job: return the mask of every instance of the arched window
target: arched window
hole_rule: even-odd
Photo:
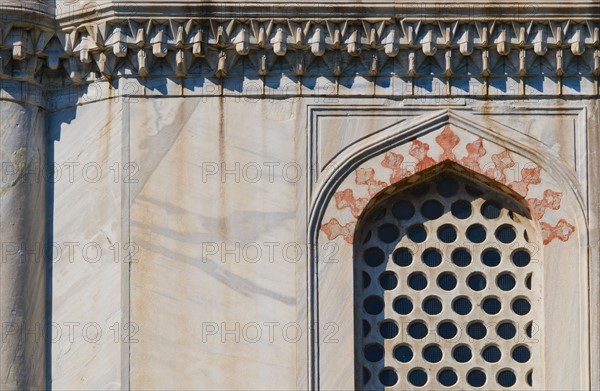
[[[358,221],[354,243],[355,325],[355,362],[357,389],[373,390],[392,386],[396,389],[489,389],[510,388],[519,390],[543,387],[542,344],[543,316],[541,258],[538,231],[522,198],[500,184],[491,186],[469,174],[446,167],[393,194],[378,199]]]

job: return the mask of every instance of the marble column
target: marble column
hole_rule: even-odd
[[[0,390],[32,390],[45,389],[46,365],[45,361],[46,343],[45,333],[46,323],[47,298],[46,225],[46,140],[46,112],[39,107],[6,99],[6,90],[2,88],[0,98],[0,250],[0,322],[2,333],[0,348]]]

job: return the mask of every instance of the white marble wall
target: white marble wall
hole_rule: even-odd
[[[443,110],[450,106],[439,101],[431,102],[347,99],[325,104],[312,98],[280,100],[212,97],[132,98],[125,102],[122,97],[55,112],[49,115],[56,167],[63,167],[63,177],[54,184],[53,241],[62,245],[63,256],[54,263],[52,320],[63,333],[52,345],[52,384],[55,389],[292,389],[307,388],[309,344],[307,325],[307,258],[306,243],[308,211],[313,198],[307,170],[313,163],[308,153],[308,132],[313,131],[310,107],[337,107],[339,118],[323,116],[314,150],[323,160],[335,156],[340,134],[349,129],[344,146],[393,124],[424,113],[419,104]],[[589,197],[591,218],[595,219],[596,191],[587,187],[588,176],[597,174],[586,163],[599,111],[594,102],[544,101],[544,107],[559,107],[554,115],[534,104],[508,102],[493,104],[454,101],[452,105],[482,119],[491,128],[503,124],[545,143],[577,177],[579,189]],[[339,357],[340,362],[320,369],[331,372],[352,357]],[[67,243],[76,243],[73,259],[66,258]],[[68,165],[73,167],[74,179],[65,178]],[[94,248],[102,249],[99,261],[93,260]],[[77,322],[71,338],[69,322]],[[373,120],[376,111],[386,115]],[[103,175],[96,181],[99,166]],[[360,122],[365,132],[355,129]],[[598,240],[594,230],[590,240]]]
[[[297,206],[304,187],[297,184],[304,180],[295,151],[298,128],[300,105],[292,102],[256,102],[192,99],[134,99],[128,103],[107,101],[78,108],[76,117],[71,109],[51,115],[57,166],[74,166],[75,181],[64,178],[55,184],[54,242],[78,242],[73,262],[63,258],[54,264],[53,320],[67,333],[67,322],[99,324],[104,335],[98,343],[87,342],[79,324],[75,330],[75,340],[53,343],[53,386],[59,389],[127,388],[127,354],[120,355],[131,338],[131,388],[136,389],[239,389],[296,389],[296,349],[305,349],[305,329],[297,321],[295,270],[306,254],[304,245],[297,241],[296,225],[304,218],[304,210]],[[97,263],[86,262],[83,247],[89,243],[98,243],[104,257]],[[132,251],[130,298],[122,288],[129,264],[123,261],[128,250]],[[105,175],[97,184],[85,178],[85,164],[92,175],[92,163],[97,163]],[[113,342],[115,321],[121,325],[121,342]],[[126,175],[115,182],[113,165],[119,165]],[[113,260],[115,244],[122,248],[119,263]],[[131,320],[122,314],[131,302]],[[238,376],[227,373],[234,366]]]
[[[282,256],[282,249],[296,248],[295,224],[303,217],[303,210],[297,207],[297,184],[282,177],[283,164],[296,162],[295,145],[298,105],[293,103],[243,102],[208,99],[141,100],[131,104],[131,161],[140,165],[139,182],[131,186],[131,239],[139,249],[131,269],[131,319],[140,329],[132,346],[132,364],[131,385],[132,389],[295,389],[295,350],[302,347],[285,339],[284,329],[295,339],[297,302],[293,259]],[[272,163],[273,176],[266,171]]]
[[[122,289],[123,268],[128,267],[122,260],[123,227],[128,227],[128,217],[125,213],[121,170],[123,141],[122,128],[122,102],[106,101],[97,106],[90,105],[54,113],[50,117],[50,153],[54,155],[55,167],[53,199],[53,229],[51,234],[54,245],[52,264],[52,333],[50,342],[52,358],[52,389],[122,389],[123,361],[121,354],[120,331],[124,314],[123,302],[127,291]]]

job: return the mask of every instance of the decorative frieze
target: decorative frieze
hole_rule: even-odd
[[[362,19],[340,20],[150,19],[125,19],[88,23],[58,31],[42,30],[38,27],[14,23],[1,26],[0,39],[0,78],[21,80],[60,88],[122,77],[198,78],[273,77],[284,75],[299,78],[299,85],[307,77],[359,77],[377,79],[403,78],[438,79],[451,84],[453,79],[485,79],[501,77],[519,79],[525,85],[539,83],[541,79],[583,78],[595,85],[585,95],[597,95],[600,72],[600,22],[548,21],[460,21],[392,19],[372,20]],[[561,96],[561,90],[545,91],[538,92]]]

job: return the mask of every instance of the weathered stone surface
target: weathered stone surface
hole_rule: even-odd
[[[305,223],[309,217],[305,208],[313,204],[321,182],[339,168],[339,159],[374,135],[392,134],[406,123],[449,111],[452,117],[465,117],[499,134],[511,134],[515,141],[539,146],[577,180],[582,192],[587,193],[587,166],[578,163],[586,154],[586,140],[596,108],[592,102],[546,101],[544,109],[520,100],[489,104],[473,101],[455,102],[454,106],[430,100],[396,102],[385,100],[345,99],[342,106],[336,103],[316,104],[312,98],[279,100],[191,97],[172,99],[153,97],[113,102],[111,112],[103,102],[80,106],[77,118],[68,119],[66,110],[51,115],[51,126],[60,129],[60,141],[55,143],[59,165],[78,155],[81,168],[86,160],[98,161],[111,175],[100,192],[97,184],[82,181],[59,184],[62,193],[100,194],[111,195],[113,205],[97,209],[121,211],[88,218],[83,226],[74,228],[70,217],[56,222],[55,241],[63,242],[75,237],[101,243],[117,243],[118,237],[130,239],[133,261],[128,269],[112,262],[113,251],[105,247],[107,262],[54,265],[55,279],[107,278],[107,283],[91,285],[108,289],[91,314],[87,308],[73,310],[69,290],[57,289],[55,320],[77,319],[109,326],[119,321],[118,309],[130,308],[131,345],[112,343],[112,329],[105,332],[111,341],[97,354],[97,346],[80,339],[64,357],[53,356],[54,383],[62,388],[122,387],[123,371],[131,364],[130,383],[133,389],[149,388],[214,389],[295,389],[302,383],[305,360],[309,335],[303,316],[308,310],[302,297],[308,288],[305,278],[310,259]],[[335,293],[353,255],[340,250],[335,257],[342,262],[323,265],[320,293],[331,301],[321,311],[352,311],[351,303]],[[352,356],[353,320],[334,320],[336,343],[321,346],[321,371],[341,370],[340,351]],[[132,182],[114,184],[110,167],[115,161],[132,163]],[[55,198],[56,209],[78,214],[68,196]],[[80,380],[90,365],[105,369],[102,376]],[[240,377],[222,376],[221,368],[234,366],[247,375]],[[95,358],[84,366],[67,367],[66,362],[87,356]],[[123,357],[118,366],[115,359],[122,348],[131,349],[131,357]],[[131,280],[130,294],[122,293],[119,281]],[[579,271],[570,276],[566,286],[576,286]],[[82,131],[82,124],[94,118],[97,125]],[[529,198],[543,197],[535,185]],[[111,156],[108,160],[97,155],[104,149]],[[300,244],[301,256],[295,259],[295,244]],[[326,383],[323,388],[335,388],[342,383]],[[321,324],[320,333],[334,332]],[[578,233],[582,226],[570,217]],[[464,159],[463,153],[456,148],[457,158]],[[553,227],[559,218],[548,217]],[[312,161],[305,154],[308,147],[311,151]],[[521,175],[512,168],[508,175]],[[296,341],[296,326],[302,332]],[[274,366],[280,376],[272,377]],[[101,206],[103,197],[94,197]],[[344,364],[352,369],[352,359]]]
[[[534,276],[535,319],[542,325],[540,338],[517,340],[534,351],[531,361],[519,367],[508,350],[493,371],[474,349],[474,358],[458,370],[462,382],[471,368],[486,367],[489,389],[498,388],[498,370],[517,367],[519,389],[599,389],[600,349],[598,195],[597,151],[599,146],[600,9],[594,1],[443,4],[427,0],[419,4],[384,2],[296,2],[100,1],[0,2],[0,225],[2,252],[0,262],[1,388],[80,390],[154,389],[361,390],[363,342],[360,321],[363,312],[361,250],[373,213],[414,184],[449,172],[466,177],[518,204],[518,216],[504,213],[502,223],[527,219],[519,230],[520,240],[534,247],[539,263],[526,270]],[[440,388],[439,370],[454,367],[449,341],[438,342],[445,350],[443,360],[428,367],[428,389]],[[470,271],[463,270],[454,295],[473,295],[476,318],[486,291],[473,294],[464,283]],[[388,261],[401,278],[394,293],[416,297],[440,293],[435,286],[412,296],[406,277]],[[391,352],[402,340],[385,340],[385,367],[397,367]],[[370,385],[378,385],[380,364],[365,364],[373,371]],[[523,293],[528,276],[511,269]],[[401,369],[399,387],[408,387],[408,370]],[[445,319],[460,322],[454,313],[444,312]],[[533,368],[533,387],[524,377]],[[439,221],[453,222],[449,212]],[[514,248],[502,247],[507,258]],[[491,277],[497,271],[481,266]],[[425,317],[419,308],[412,317]]]
[[[2,343],[0,347],[0,388],[9,390],[40,389],[45,386],[47,365],[45,333],[47,296],[46,285],[46,205],[45,180],[47,128],[45,112],[37,108],[0,99],[0,163],[2,168],[0,186],[0,228],[2,249],[0,263],[0,322],[2,326]]]
[[[219,98],[186,98],[162,102],[146,99],[132,103],[131,138],[131,161],[139,164],[138,182],[131,186],[131,240],[139,249],[131,269],[131,319],[139,328],[132,350],[131,388],[136,389],[174,387],[178,389],[209,388],[238,389],[295,389],[295,372],[294,357],[298,344],[295,340],[300,327],[296,318],[297,302],[294,278],[297,263],[306,255],[306,248],[297,241],[295,226],[302,213],[297,207],[297,192],[295,145],[287,141],[298,136],[294,126],[298,105],[291,103],[272,104],[262,101],[251,103]],[[257,375],[250,377],[231,377],[220,374],[234,362],[240,371]],[[185,350],[164,350],[166,345],[186,346]],[[283,175],[286,164],[291,164],[289,181]],[[173,370],[177,370],[181,376],[172,377]],[[255,117],[251,122],[240,119]],[[187,297],[182,303],[177,297]]]
[[[122,328],[128,316],[126,275],[123,270],[128,268],[126,255],[128,226],[127,199],[123,191],[125,181],[123,167],[123,103],[111,100],[102,110],[92,105],[82,106],[79,110],[70,109],[52,113],[49,120],[50,144],[54,164],[52,239],[54,250],[52,261],[52,316],[53,334],[50,342],[52,357],[52,387],[56,389],[121,389],[125,366],[122,360],[128,356],[123,353]]]

